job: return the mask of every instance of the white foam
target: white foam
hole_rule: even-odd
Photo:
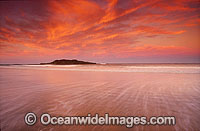
[[[85,71],[110,72],[151,72],[155,73],[159,72],[164,73],[200,73],[200,67],[196,66],[119,66],[95,65],[14,65],[10,66],[1,66],[0,68],[11,68],[24,69],[28,69],[47,70],[56,70],[75,71]]]

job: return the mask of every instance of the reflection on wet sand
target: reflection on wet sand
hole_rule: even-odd
[[[0,68],[1,73],[0,78],[0,103],[1,107],[0,112],[1,126],[2,130],[61,130],[65,129],[72,130],[130,130],[124,126],[61,126],[42,126],[39,121],[33,126],[29,127],[24,124],[24,115],[28,112],[35,112],[38,116],[46,112],[52,115],[59,116],[74,116],[78,115],[85,116],[89,113],[94,114],[98,113],[103,116],[106,112],[114,116],[176,116],[176,126],[134,126],[131,130],[180,130],[196,130],[200,129],[199,123],[200,113],[200,74],[168,73],[152,73],[122,72],[115,72],[73,71],[51,70],[39,70],[29,69],[29,70],[13,68]]]

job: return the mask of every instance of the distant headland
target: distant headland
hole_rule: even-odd
[[[47,63],[40,63],[40,65],[50,64],[57,65],[71,65],[84,64],[98,64],[96,63],[90,62],[80,61],[75,59],[69,60],[65,59],[61,59],[59,60],[54,60],[53,62]]]

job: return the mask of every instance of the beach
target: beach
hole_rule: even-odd
[[[121,64],[117,65],[64,65],[60,66],[50,65],[22,65],[0,66],[0,110],[1,130],[39,130],[43,131],[48,130],[102,130],[150,130],[154,131],[161,130],[165,131],[172,130],[180,131],[185,130],[195,131],[200,129],[199,121],[200,115],[200,64],[144,64],[126,65]],[[24,121],[24,117],[27,112],[33,112],[39,116],[43,113],[48,113],[57,116],[87,116],[87,113],[103,115],[107,113],[113,116],[145,116],[149,117],[154,116],[176,116],[176,125],[172,126],[164,125],[159,126],[147,125],[144,126],[140,125],[129,128],[125,126],[114,125],[110,126],[106,125],[90,125],[83,126],[73,125],[69,126],[63,125],[52,125],[44,126],[38,120],[36,124],[32,126],[27,126]]]

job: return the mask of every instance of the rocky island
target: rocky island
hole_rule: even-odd
[[[74,59],[70,60],[63,59],[59,60],[54,60],[53,62],[47,63],[40,63],[40,65],[50,64],[57,65],[70,65],[83,64],[95,64],[97,63],[89,62],[81,61]]]

